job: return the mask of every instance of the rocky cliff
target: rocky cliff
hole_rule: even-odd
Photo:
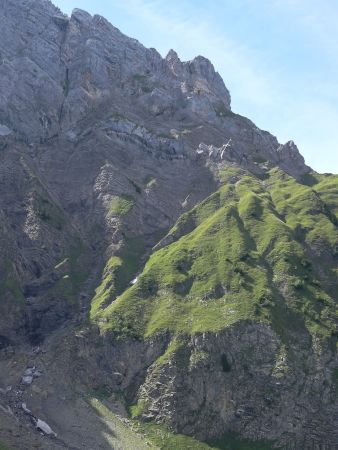
[[[103,18],[75,9],[69,18],[46,0],[0,0],[0,246],[0,407],[1,439],[15,448],[230,448],[271,448],[337,448],[337,315],[338,181],[335,175],[320,175],[308,168],[293,141],[281,145],[274,136],[257,128],[250,120],[232,112],[229,92],[210,61],[201,56],[183,63],[172,49],[164,59],[155,49],[148,49],[122,33]]]

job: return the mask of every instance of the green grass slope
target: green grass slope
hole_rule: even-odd
[[[105,435],[112,448],[122,448],[126,450],[142,449],[163,450],[270,450],[271,446],[267,443],[263,441],[257,441],[255,442],[240,438],[236,433],[227,433],[221,439],[209,443],[205,443],[188,436],[171,432],[170,430],[163,426],[150,423],[144,423],[134,420],[124,421],[110,410],[108,405],[96,398],[90,398],[89,403],[99,416],[103,419],[111,433]]]
[[[119,339],[129,336],[144,339],[154,334],[169,331],[174,335],[212,331],[217,332],[241,320],[269,322],[286,342],[292,334],[294,327],[307,329],[310,334],[326,339],[337,335],[338,241],[337,213],[338,209],[338,177],[314,175],[303,183],[297,181],[279,169],[272,169],[264,180],[231,166],[222,173],[223,184],[219,190],[180,218],[169,234],[170,244],[154,252],[150,257],[136,284],[123,292],[108,305],[109,295],[103,284],[100,294],[105,299],[102,303],[95,297],[91,318],[100,325],[102,331],[111,331]],[[120,270],[120,259],[117,263],[116,275]]]

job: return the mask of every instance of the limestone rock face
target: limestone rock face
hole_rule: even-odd
[[[39,142],[60,137],[81,121],[118,114],[135,120],[160,134],[170,134],[170,129],[177,129],[179,138],[188,142],[223,145],[231,138],[236,152],[245,159],[251,155],[271,161],[275,164],[280,160],[286,168],[292,155],[286,152],[280,157],[279,145],[274,137],[258,129],[248,120],[231,112],[230,105],[230,95],[221,78],[209,60],[201,56],[183,63],[172,49],[164,60],[155,49],[147,49],[134,39],[128,38],[101,16],[93,16],[76,8],[69,19],[48,1],[2,0],[1,5],[1,24],[2,30],[0,75],[0,123],[10,129],[28,143]],[[290,162],[296,175],[308,169],[299,159],[296,167]]]
[[[204,114],[208,115],[209,109],[218,102],[230,109],[230,96],[222,80],[207,59],[199,57],[188,63],[181,63],[177,56],[175,65],[171,59],[163,60],[155,49],[146,49],[138,42],[125,36],[100,16],[91,16],[85,11],[75,9],[69,19],[63,15],[48,1],[19,1],[1,1],[1,22],[3,39],[1,45],[1,90],[0,117],[5,122],[14,126],[16,130],[30,140],[46,139],[55,136],[62,130],[83,117],[96,107],[106,107],[113,99],[117,108],[127,92],[129,107],[137,101],[140,107],[146,105],[154,115],[165,112],[173,113],[178,103],[189,110],[196,110],[199,104],[204,105]],[[168,104],[163,106],[163,99],[166,95]],[[18,30],[18,35],[13,39],[14,30]],[[201,99],[196,98],[197,92],[201,95]]]

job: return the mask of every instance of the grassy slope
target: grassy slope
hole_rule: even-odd
[[[106,423],[108,432],[105,433],[105,437],[112,448],[122,448],[126,450],[132,450],[136,449],[143,450],[155,450],[159,448],[142,435],[122,421],[118,416],[111,412],[107,406],[96,398],[92,398],[88,400],[91,406],[104,421]]]
[[[246,319],[271,323],[283,339],[287,340],[293,326],[306,328],[311,333],[325,338],[336,334],[335,320],[337,312],[334,294],[337,288],[338,246],[337,212],[338,208],[338,178],[334,176],[318,176],[311,179],[311,186],[299,183],[278,169],[273,169],[265,181],[246,173],[236,178],[236,169],[230,167],[222,175],[224,183],[219,190],[180,218],[170,233],[174,239],[173,243],[153,253],[137,283],[122,293],[114,302],[107,306],[109,293],[102,304],[96,304],[91,317],[98,322],[103,330],[113,331],[120,339],[127,335],[143,338],[164,330],[170,330],[173,334],[218,331],[240,320]]]
[[[269,444],[262,441],[254,442],[239,438],[235,433],[228,433],[220,440],[207,444],[190,437],[173,433],[164,427],[158,425],[129,420],[127,423],[113,413],[106,404],[96,398],[90,398],[89,403],[93,408],[103,419],[111,432],[105,435],[108,441],[113,447],[122,445],[125,450],[133,449],[174,450],[265,450],[271,450]]]
[[[140,263],[140,259],[144,252],[144,243],[142,237],[134,237],[136,238],[127,239],[124,248],[119,252],[119,256],[112,256],[107,263],[104,269],[101,283],[96,290],[95,295],[92,301],[90,316],[95,319],[96,314],[106,306],[120,294],[124,291],[139,268]]]

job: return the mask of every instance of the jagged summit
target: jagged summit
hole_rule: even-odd
[[[174,61],[181,62],[176,51],[172,49],[171,48],[165,58],[168,61]]]
[[[47,0],[20,0],[20,4],[13,0],[1,2],[2,10],[2,38],[0,49],[3,60],[0,70],[4,94],[0,100],[0,124],[7,127],[29,143],[59,137],[68,130],[91,117],[103,118],[113,113],[120,113],[148,127],[154,122],[163,134],[170,134],[170,130],[174,129],[181,133],[196,123],[200,127],[193,133],[184,133],[184,140],[195,148],[202,141],[208,145],[222,146],[231,138],[236,152],[244,162],[254,158],[266,159],[273,164],[278,163],[278,142],[273,136],[261,131],[251,123],[231,112],[229,92],[211,62],[202,55],[183,63],[172,49],[164,60],[155,49],[147,49],[136,40],[126,36],[101,16],[92,16],[83,10],[75,9],[69,18],[64,15]],[[296,167],[291,152],[284,152],[282,158],[283,168],[300,174],[308,170],[299,158]],[[12,29],[19,30],[18,39],[12,40]],[[239,137],[238,130],[242,126],[244,134]]]
[[[23,0],[19,3],[11,1],[2,2],[2,38],[1,53],[6,60],[1,69],[4,87],[8,92],[0,104],[0,117],[3,123],[9,125],[29,139],[44,139],[59,134],[61,130],[84,117],[95,108],[100,109],[114,98],[116,106],[122,103],[127,108],[146,110],[152,115],[179,113],[177,105],[189,115],[193,114],[210,115],[217,104],[230,108],[230,97],[221,79],[207,60],[199,57],[188,63],[182,63],[178,60],[163,60],[154,49],[147,49],[137,41],[124,35],[101,16],[92,16],[83,10],[75,9],[69,18],[61,14],[50,2],[28,1]],[[22,114],[18,124],[10,111],[16,107],[19,101]],[[19,30],[19,38],[13,42],[10,35],[13,28]],[[35,24],[39,33],[35,34],[30,31]],[[18,15],[11,12],[13,8],[19,9]],[[19,91],[14,88],[18,83]]]

